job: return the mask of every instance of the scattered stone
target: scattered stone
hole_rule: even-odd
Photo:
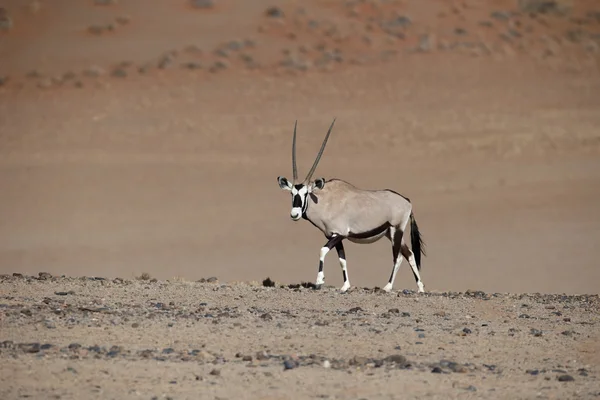
[[[422,52],[428,52],[435,48],[435,35],[431,34],[432,33],[428,33],[420,36],[419,39],[418,50]]]
[[[18,346],[23,352],[28,353],[36,353],[40,352],[41,348],[41,347],[40,343],[23,343],[18,345]]]
[[[56,327],[56,325],[54,321],[50,320],[44,320],[44,325],[49,329],[55,329]]]
[[[262,285],[265,287],[273,287],[275,286],[275,282],[273,281],[268,277],[262,281]]]
[[[272,320],[273,318],[270,313],[265,313],[261,315],[260,318],[264,320]]]
[[[323,367],[327,369],[331,368],[331,362],[328,360],[324,360],[323,365]]]
[[[220,370],[216,369],[214,369],[210,371],[210,375],[216,376],[220,376],[221,374]]]
[[[89,77],[98,77],[105,74],[105,70],[102,68],[98,66],[92,66],[83,71],[84,76]]]
[[[137,323],[132,323],[131,327],[134,328],[139,328],[140,324],[136,322]]]
[[[537,369],[531,370],[532,369],[527,369],[525,372],[528,374],[535,376],[539,374],[541,372]]]
[[[190,0],[191,5],[193,8],[202,9],[207,9],[212,8],[216,5],[215,4],[214,0]]]
[[[188,69],[193,70],[201,69],[203,68],[201,63],[197,62],[188,62],[183,64],[183,67]]]
[[[472,333],[471,329],[465,327],[462,331],[462,332],[466,334],[470,334]]]
[[[128,16],[120,16],[116,18],[116,22],[121,25],[126,25],[130,23],[131,22],[131,18]]]
[[[290,370],[296,368],[298,365],[294,360],[288,359],[286,360],[285,360],[283,364],[284,366],[284,370]]]
[[[266,9],[265,14],[267,17],[276,18],[282,18],[284,17],[284,13],[283,12],[279,7],[273,6]]]
[[[39,272],[38,277],[39,280],[47,280],[52,278],[52,275],[50,273],[44,272]]]
[[[355,307],[350,309],[349,308],[348,313],[356,313],[360,311],[362,311],[364,310],[360,307]]]
[[[518,6],[521,11],[527,13],[552,14],[556,15],[563,16],[567,14],[571,11],[572,5],[572,0],[518,0]]]
[[[124,68],[117,68],[111,72],[111,76],[119,78],[123,78],[127,77],[128,73],[127,72]]]
[[[160,69],[165,69],[169,67],[169,66],[173,64],[175,57],[176,56],[172,53],[168,53],[170,54],[166,54],[160,58],[156,66]]]
[[[442,373],[442,369],[441,368],[436,366],[437,367],[434,367],[431,371],[431,373]]]
[[[26,316],[31,317],[33,313],[32,312],[30,309],[23,309],[19,312],[22,314]]]
[[[563,374],[558,376],[557,379],[560,382],[570,382],[576,380],[572,376],[567,374]]]
[[[412,315],[408,312],[402,312],[401,315],[403,317],[409,317]]]
[[[94,0],[94,5],[105,6],[118,4],[118,0]]]
[[[541,330],[533,328],[531,328],[530,333],[536,337],[541,337],[543,333]]]
[[[398,354],[393,354],[395,355],[391,355],[385,358],[384,361],[391,363],[394,363],[398,365],[404,366],[407,364],[407,360],[406,357],[403,356]]]
[[[511,14],[510,12],[500,11],[495,11],[490,14],[490,17],[500,21],[507,21],[511,18]]]
[[[0,31],[7,31],[11,30],[13,26],[13,22],[6,9],[2,7],[0,7]]]
[[[58,291],[53,294],[60,296],[74,295],[76,293],[72,290],[70,291]]]

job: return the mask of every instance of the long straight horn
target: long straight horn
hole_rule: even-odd
[[[334,118],[332,123],[326,135],[319,152],[311,169],[305,179],[305,182],[311,181],[310,180],[319,162],[324,150],[336,119]]]
[[[296,132],[297,120],[296,120],[294,128],[293,138],[292,153],[293,173],[293,181],[295,184],[298,178],[297,174],[296,155]]]

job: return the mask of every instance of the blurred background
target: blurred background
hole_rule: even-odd
[[[291,177],[291,143],[294,121],[298,120],[298,165],[301,178],[308,172],[332,118],[338,119],[315,176],[340,178],[366,189],[390,188],[410,198],[427,247],[421,274],[427,290],[455,291],[598,293],[600,250],[600,7],[597,1],[476,0],[306,0],[302,1],[186,0],[157,1],[137,0],[0,0],[0,273],[51,274],[132,278],[145,273],[157,278],[194,280],[216,276],[221,282],[274,280],[285,284],[315,281],[323,235],[307,221],[290,221],[291,197],[277,187],[277,175]],[[384,286],[393,266],[390,242],[383,240],[372,245],[346,245],[351,285],[362,287]],[[342,275],[334,252],[325,261],[326,284],[342,286]],[[394,288],[417,290],[407,262],[403,263]]]

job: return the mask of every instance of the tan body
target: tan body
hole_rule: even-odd
[[[348,182],[338,179],[332,179],[327,181],[322,189],[314,189],[311,196],[306,199],[309,203],[306,212],[306,218],[324,233],[327,238],[331,238],[335,234],[346,237],[349,241],[357,243],[372,243],[385,236],[386,230],[378,231],[380,227],[393,227],[400,226],[406,223],[412,210],[412,204],[405,198],[390,190],[367,190],[358,188]]]

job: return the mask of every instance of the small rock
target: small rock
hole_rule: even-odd
[[[385,358],[385,361],[392,363],[395,363],[401,365],[405,365],[407,362],[407,358],[401,355],[395,354],[396,355],[391,355]]]
[[[401,316],[404,317],[410,317],[411,315],[410,313],[406,312],[402,312]]]
[[[462,331],[462,332],[466,334],[470,334],[472,333],[471,329],[465,327]]]
[[[124,78],[127,77],[128,74],[126,70],[122,68],[118,68],[114,70],[113,70],[111,74],[111,76],[120,78]]]
[[[543,333],[541,330],[533,328],[531,328],[530,333],[536,337],[541,337]]]
[[[55,329],[56,327],[56,325],[54,321],[50,320],[44,320],[44,325],[49,329]]]
[[[4,8],[0,7],[0,31],[7,31],[11,30],[13,26],[13,22],[11,17],[8,15],[8,11]]]
[[[50,273],[44,272],[39,272],[38,277],[39,280],[47,280],[52,278],[52,275]]]
[[[326,369],[331,368],[331,364],[329,360],[324,360],[323,365],[324,369],[325,367]]]
[[[398,308],[391,308],[393,309],[389,309],[388,312],[388,313],[393,314],[399,314],[400,312]]]
[[[32,311],[29,309],[23,309],[19,312],[22,314],[29,317],[32,316]]]
[[[248,355],[244,356],[242,358],[243,361],[252,361],[253,357],[252,359],[252,356]]]
[[[218,281],[217,277],[210,277],[205,281],[209,283],[214,283],[218,282]],[[219,63],[218,61],[217,63]]]
[[[207,9],[212,8],[216,5],[215,4],[214,0],[191,0],[190,2],[192,6],[193,7],[199,9]]]
[[[273,318],[270,313],[265,313],[261,315],[260,318],[264,320],[272,320]]]
[[[136,322],[137,323],[132,323],[131,327],[133,328],[137,328],[141,325],[140,324]]]
[[[116,22],[121,25],[126,25],[130,23],[131,22],[131,18],[128,16],[120,16],[116,18]]]
[[[431,371],[431,373],[442,373],[442,369],[441,368],[436,366],[437,367],[434,367]]]
[[[275,282],[273,281],[268,277],[262,281],[262,285],[265,287],[273,287],[275,286]]]
[[[287,359],[289,360],[285,360],[283,366],[284,364],[284,370],[290,370],[295,368],[298,366],[296,362],[293,360]]]
[[[360,307],[355,307],[350,309],[349,308],[348,313],[356,313],[360,311],[362,311],[364,310]]]
[[[21,343],[23,344],[19,344],[19,348],[26,353],[36,353],[40,352],[41,348],[41,347],[40,343]]]
[[[472,385],[470,385],[466,387],[463,389],[465,390],[474,392],[477,391],[476,387]]]
[[[188,69],[193,70],[202,69],[202,64],[198,62],[186,62],[188,63],[184,63],[183,66]]]
[[[276,18],[282,18],[284,17],[284,13],[283,12],[279,7],[273,6],[266,9],[268,10],[265,11],[265,15],[269,17]]]
[[[210,375],[216,376],[220,376],[221,374],[220,370],[216,369],[212,369],[214,370],[211,370]]]
[[[557,379],[560,382],[570,382],[575,380],[572,376],[567,374],[563,374],[558,376]]]
[[[533,370],[529,369],[525,371],[528,374],[535,376],[539,374],[540,372],[539,370],[535,369]]]
[[[510,19],[511,17],[511,13],[509,12],[499,11],[495,11],[490,14],[491,18],[502,21],[506,21]]]

